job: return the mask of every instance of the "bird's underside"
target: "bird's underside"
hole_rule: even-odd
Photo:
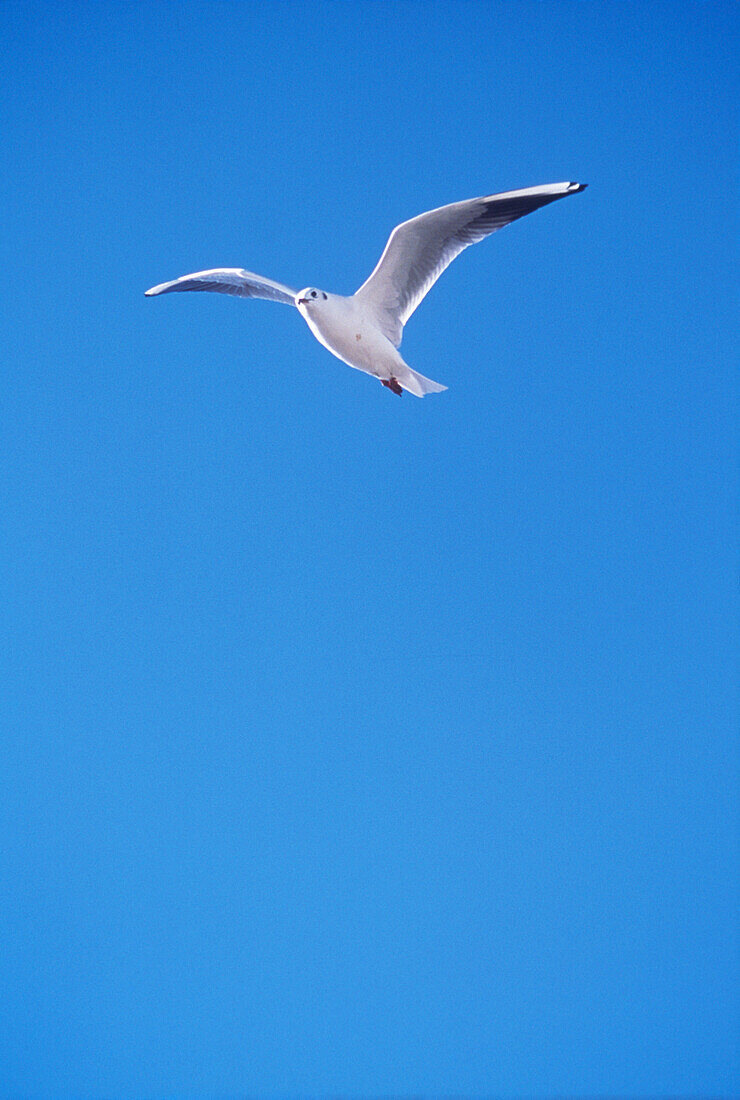
[[[204,290],[250,298],[261,298],[296,306],[316,338],[334,355],[352,367],[377,377],[392,393],[401,395],[404,389],[420,397],[447,388],[413,371],[398,354],[404,325],[438,277],[461,251],[515,220],[547,204],[585,189],[583,184],[568,182],[516,190],[455,203],[427,212],[397,226],[391,234],[376,268],[354,295],[347,297],[328,293],[311,287],[299,292],[287,286],[239,268],[208,269],[155,286],[146,292],[148,297],[177,291]]]

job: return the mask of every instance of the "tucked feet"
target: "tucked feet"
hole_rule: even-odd
[[[385,379],[380,379],[383,386],[390,389],[394,393],[401,396],[403,392],[402,388],[396,379],[392,377],[389,380]]]

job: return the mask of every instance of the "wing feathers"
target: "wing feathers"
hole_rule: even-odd
[[[400,345],[403,326],[436,280],[457,255],[465,248],[515,220],[551,202],[584,189],[586,185],[565,182],[507,192],[451,204],[425,213],[398,225],[392,232],[377,266],[356,294],[375,315],[383,332],[396,346]]]
[[[295,299],[298,292],[282,284],[242,269],[211,269],[183,276],[177,279],[153,287],[145,292],[148,297],[178,291],[208,291],[233,295],[249,298],[258,298],[276,301],[286,304],[295,305]]]

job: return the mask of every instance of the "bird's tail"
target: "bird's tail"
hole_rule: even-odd
[[[445,391],[447,387],[436,382],[424,376],[413,370],[404,364],[403,369],[398,368],[395,372],[395,377],[402,388],[419,397],[423,397],[425,394]]]

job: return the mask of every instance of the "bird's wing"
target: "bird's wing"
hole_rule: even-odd
[[[177,279],[153,287],[145,292],[148,297],[176,291],[209,291],[234,295],[250,298],[261,298],[293,305],[298,292],[282,284],[242,269],[227,269],[207,270],[183,276]]]
[[[586,185],[573,182],[561,182],[481,197],[452,204],[424,213],[397,226],[392,232],[377,266],[355,295],[374,316],[381,329],[396,347],[400,345],[403,326],[439,276],[462,250],[511,222],[551,202],[584,189]]]

